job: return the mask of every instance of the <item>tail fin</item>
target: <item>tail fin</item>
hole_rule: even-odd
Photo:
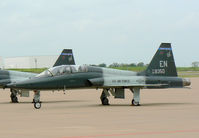
[[[55,63],[53,67],[63,65],[75,65],[75,62],[73,54],[72,49],[64,49],[59,57]]]
[[[152,60],[145,72],[145,75],[150,76],[176,76],[174,77],[178,76],[177,73],[176,67],[174,59],[172,50],[171,45],[170,43],[162,43],[159,48]]]

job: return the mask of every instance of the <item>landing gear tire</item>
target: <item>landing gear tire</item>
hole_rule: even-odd
[[[18,103],[18,99],[17,96],[12,93],[11,94],[10,98],[11,96],[11,102],[14,103]]]
[[[108,98],[104,97],[106,98],[102,98],[102,99],[101,102],[102,100],[102,105],[109,105],[109,101]]]
[[[140,106],[139,102],[136,102],[133,98],[132,103],[132,105],[135,106]]]
[[[36,109],[40,109],[41,107],[41,102],[35,102],[34,105],[35,110]]]

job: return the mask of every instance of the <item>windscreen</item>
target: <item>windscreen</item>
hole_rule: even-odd
[[[88,71],[88,67],[84,65],[80,66],[74,65],[61,65],[63,66],[58,66],[51,68],[47,70],[46,70],[35,77],[46,77],[59,76],[65,74],[70,74],[80,72],[86,72]]]
[[[46,70],[36,76],[37,77],[51,77],[52,75],[50,71],[48,70]]]

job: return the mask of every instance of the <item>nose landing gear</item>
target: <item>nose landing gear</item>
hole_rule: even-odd
[[[35,102],[34,105],[35,110],[36,109],[40,109],[41,107],[41,102]]]
[[[36,91],[35,89],[34,94],[34,98],[33,101],[35,110],[36,109],[40,109],[41,108],[40,95],[40,91]]]

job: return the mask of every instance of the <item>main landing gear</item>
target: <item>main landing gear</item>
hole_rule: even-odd
[[[138,88],[133,88],[135,89],[130,89],[133,94],[134,98],[133,96],[132,105],[135,106],[140,106],[140,89]]]
[[[109,96],[108,90],[104,89],[102,93],[100,98],[102,103],[102,105],[109,105],[109,101],[107,97]]]
[[[140,88],[132,88],[130,89],[133,94],[133,98],[131,103],[132,103],[133,106],[140,106]],[[107,89],[103,89],[100,99],[101,99],[102,105],[109,105],[109,101],[107,97],[111,96],[110,95],[109,92],[110,90],[110,92],[114,97],[115,95],[114,91],[110,89],[111,90]]]
[[[35,110],[36,109],[40,109],[41,108],[40,95],[40,91],[36,91],[35,89],[34,94],[34,98],[33,101]]]
[[[10,94],[11,102],[14,103],[18,103],[18,96],[17,98],[18,91],[13,89],[10,89],[11,95]]]

